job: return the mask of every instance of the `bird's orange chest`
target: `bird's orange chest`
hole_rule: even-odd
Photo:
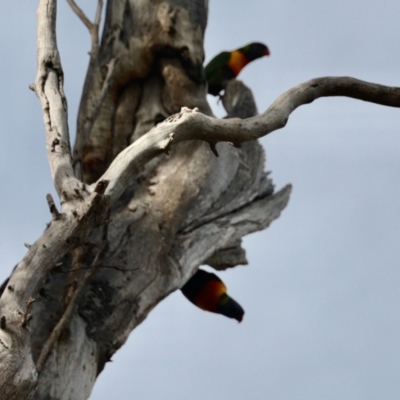
[[[227,64],[232,71],[233,71],[236,77],[240,72],[249,62],[248,58],[240,51],[236,50],[237,51],[232,51],[229,60]]]
[[[195,299],[195,304],[200,308],[204,310],[211,311],[215,312],[221,295],[226,292],[226,287],[222,282],[216,281],[209,281],[202,289],[197,295]]]

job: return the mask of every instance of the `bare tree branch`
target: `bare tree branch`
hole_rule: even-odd
[[[57,208],[51,195],[52,194],[47,194],[46,197],[46,199],[48,203],[49,209],[51,213],[54,220],[60,219],[61,215],[57,209]]]
[[[71,155],[67,116],[67,103],[63,87],[63,72],[57,46],[55,26],[56,16],[56,0],[40,0],[38,10],[38,23],[37,34],[38,38],[37,42],[38,48],[38,71],[35,83],[30,86],[36,93],[42,106],[46,135],[47,154],[49,161],[51,173],[55,187],[59,196],[63,201],[67,201],[72,196],[73,190],[76,186],[78,182],[75,177],[71,160]]]
[[[103,6],[103,0],[98,0],[94,23],[91,22],[83,11],[76,3],[74,0],[67,0],[67,1],[71,8],[82,22],[88,29],[91,36],[92,44],[91,52],[90,53],[91,57],[95,57],[97,54],[99,46],[99,27],[101,19],[101,15]]]
[[[262,137],[285,126],[291,113],[302,105],[310,103],[319,98],[333,96],[344,96],[388,106],[400,107],[400,88],[384,86],[359,80],[349,77],[326,77],[314,79],[299,85],[282,94],[263,114],[243,120],[235,118],[229,119],[217,119],[183,107],[180,113],[173,115],[155,127],[124,150],[116,157],[101,179],[110,181],[105,194],[110,205],[118,198],[122,191],[149,160],[161,153],[168,151],[169,146],[187,140],[202,140],[213,143],[221,141],[230,142],[235,145]]]
[[[74,0],[67,0],[68,3],[72,9],[82,22],[87,28],[90,32],[92,29],[94,24],[89,20],[83,11],[76,3]]]
[[[98,27],[99,27],[101,19],[101,15],[103,6],[103,0],[98,0],[98,4],[97,6],[95,18],[94,25]]]

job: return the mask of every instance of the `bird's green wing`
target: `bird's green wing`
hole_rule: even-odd
[[[205,71],[207,81],[217,70],[226,66],[230,58],[231,52],[226,51],[221,53],[216,56],[205,66]]]

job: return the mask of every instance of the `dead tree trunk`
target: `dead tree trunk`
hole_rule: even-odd
[[[161,154],[127,182],[119,198],[96,228],[88,232],[88,237],[48,270],[32,305],[33,318],[29,325],[33,360],[40,371],[35,399],[86,399],[104,365],[155,305],[173,291],[182,286],[199,265],[207,262],[218,269],[246,262],[240,243],[244,234],[264,228],[277,217],[288,201],[289,188],[274,196],[272,183],[263,171],[264,153],[257,141],[248,142],[240,149],[227,144],[218,145],[219,158],[215,157],[208,144],[201,141],[186,141]],[[197,109],[207,115],[212,115],[206,100],[206,85],[202,66],[204,59],[203,40],[207,19],[207,1],[163,1],[145,2],[131,0],[108,2],[104,32],[100,44],[94,35],[91,57],[80,106],[73,162],[76,176],[89,185],[98,180],[106,171],[115,156],[167,117],[180,111],[183,106]],[[99,247],[105,245],[101,259],[79,298],[68,323],[62,328],[45,357],[40,356],[58,321],[63,318],[74,293],[96,256]],[[79,199],[81,189],[78,184],[70,190],[58,190],[62,204]],[[62,80],[58,56],[42,75],[42,82],[52,73],[55,79]],[[255,106],[251,104],[246,116],[252,116]],[[54,178],[63,179],[58,168]],[[92,34],[97,27],[92,25]]]
[[[273,184],[264,171],[264,152],[256,139],[284,126],[290,114],[294,109],[319,97],[343,95],[396,107],[400,105],[399,89],[380,86],[347,78],[321,78],[303,84],[285,93],[263,114],[254,118],[256,107],[250,91],[240,82],[232,81],[227,87],[223,102],[229,117],[248,118],[220,120],[213,119],[206,98],[206,86],[202,66],[204,59],[203,40],[207,19],[208,0],[166,0],[162,1],[116,0],[107,3],[104,31],[100,42],[98,32],[102,1],[93,23],[84,15],[72,0],[67,0],[88,28],[92,38],[91,58],[81,100],[77,128],[77,138],[71,160],[63,82],[63,75],[55,37],[56,0],[40,0],[38,15],[38,77],[33,87],[42,104],[47,138],[47,149],[53,178],[61,203],[61,213],[48,196],[52,222],[14,271],[0,300],[0,389],[5,399],[87,399],[98,375],[112,355],[121,347],[130,333],[163,298],[183,285],[202,263],[221,270],[246,262],[240,239],[248,233],[264,229],[279,216],[289,199],[290,185],[275,194]]]

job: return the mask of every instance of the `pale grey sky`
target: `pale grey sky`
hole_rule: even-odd
[[[296,111],[285,128],[261,140],[267,151],[267,165],[278,188],[289,182],[295,185],[288,207],[266,232],[250,235],[245,242],[250,265],[219,274],[233,296],[246,310],[244,321],[239,325],[232,320],[198,310],[177,291],[160,304],[131,336],[128,342],[107,366],[96,384],[91,400],[119,399],[162,400],[265,400],[391,400],[400,398],[400,245],[400,135],[400,111],[348,99],[337,98],[319,100]],[[283,91],[313,77],[331,75],[347,75],[384,84],[400,86],[400,23],[400,3],[396,0],[365,1],[361,0],[319,0],[221,1],[211,0],[209,25],[206,34],[206,60],[223,50],[233,49],[252,41],[263,41],[270,47],[271,57],[253,62],[240,76],[254,91],[259,110],[263,111]],[[45,197],[49,191],[54,193],[47,163],[41,113],[38,101],[28,89],[36,74],[35,23],[37,2],[4,0],[0,4],[0,73],[1,100],[0,124],[3,141],[0,151],[2,194],[0,198],[0,279],[5,278],[25,253],[24,242],[33,242],[42,232],[49,218]],[[60,0],[59,21],[59,45],[65,73],[71,128],[73,133],[81,88],[88,60],[89,36],[66,5]],[[218,116],[224,114],[212,98]]]

